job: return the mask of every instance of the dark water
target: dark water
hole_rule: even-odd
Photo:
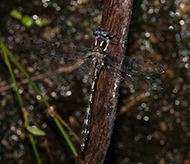
[[[189,114],[190,106],[190,79],[189,58],[190,54],[189,33],[189,14],[188,9],[190,5],[188,1],[169,1],[159,0],[148,1],[144,0],[135,2],[133,10],[133,16],[130,31],[128,49],[127,55],[136,56],[151,57],[163,65],[166,69],[165,74],[161,75],[161,79],[164,85],[164,89],[159,91],[144,89],[133,91],[125,87],[121,87],[118,110],[118,117],[117,117],[110,147],[105,163],[113,163],[120,164],[125,163],[134,164],[157,163],[162,164],[175,163],[189,163],[190,132]],[[20,44],[23,39],[28,38],[41,38],[47,41],[58,41],[90,47],[93,40],[92,32],[100,25],[101,17],[102,1],[61,1],[51,1],[43,3],[39,1],[28,2],[28,1],[23,2],[19,1],[0,1],[0,34],[3,41],[7,43],[18,59],[33,77],[44,72],[39,69],[31,67],[31,58],[22,52],[23,47]],[[12,83],[6,66],[2,58],[0,58],[0,89],[2,89],[0,95],[0,138],[1,142],[0,155],[0,163],[36,163],[36,161],[27,133],[24,129],[22,114],[14,88],[3,90],[2,87]],[[50,104],[55,105],[57,111],[60,115],[80,137],[81,130],[86,106],[88,98],[89,85],[85,77],[76,73],[68,74],[63,73],[35,81]],[[42,102],[37,94],[29,84],[24,84],[19,87],[24,103],[35,120],[46,133],[51,153],[54,163],[66,163],[71,162],[74,157],[70,149],[61,135],[52,119],[48,114],[45,106]],[[34,23],[29,29],[23,20],[14,18],[9,13],[14,9],[20,11],[23,17],[28,15],[33,21],[38,17],[49,24],[40,27]],[[36,143],[43,163],[50,163],[50,159],[45,147],[44,138],[35,137]],[[16,80],[20,81],[24,79],[24,75],[13,65]],[[79,144],[68,131],[68,134],[79,152]],[[47,64],[45,72],[50,71],[50,65]]]

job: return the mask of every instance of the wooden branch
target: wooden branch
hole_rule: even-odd
[[[87,142],[86,149],[82,154],[82,151],[76,159],[76,164],[88,164],[86,163],[92,164],[103,163],[105,159],[108,148],[110,144],[111,136],[114,125],[114,122],[116,117],[119,87],[120,82],[119,78],[114,79],[113,76],[108,75],[112,72],[115,71],[114,68],[110,68],[104,67],[101,71],[97,82],[94,100],[93,102],[91,119],[90,128],[89,139]],[[131,18],[133,0],[104,0],[103,17],[101,26],[107,30],[112,34],[118,33],[116,34],[120,39],[119,45],[109,45],[109,52],[116,52],[123,55],[125,55],[128,36],[129,27]],[[122,60],[118,61],[116,55],[115,58],[119,68],[121,68],[122,64]],[[117,42],[116,38],[112,39]]]

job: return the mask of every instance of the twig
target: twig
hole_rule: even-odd
[[[80,144],[80,138],[78,136],[69,126],[61,117],[55,110],[55,107],[51,106],[48,108],[48,110],[49,114],[53,117],[56,117],[62,124],[64,126],[68,129],[66,130],[69,130],[77,140]]]
[[[55,71],[49,72],[42,74],[37,75],[31,78],[34,81],[44,78],[48,77],[53,76],[56,74],[71,72],[79,67],[84,63],[84,59],[82,60],[80,60],[75,64],[74,65],[63,68],[60,68]],[[13,82],[12,84],[4,86],[0,88],[0,92],[1,92],[5,91],[14,87],[14,86]],[[21,84],[25,84],[29,83],[29,80],[28,79],[23,79],[23,80],[17,83],[19,87]]]

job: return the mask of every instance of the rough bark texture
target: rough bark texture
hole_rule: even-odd
[[[85,152],[81,153],[81,151],[76,159],[76,164],[96,164],[103,163],[105,159],[108,148],[110,144],[111,136],[114,125],[115,117],[116,119],[117,106],[119,87],[119,78],[113,78],[113,75],[109,76],[110,72],[113,73],[114,69],[112,71],[108,70],[105,66],[101,71],[97,82],[94,100],[92,110],[90,130],[89,139],[88,139]],[[117,33],[117,37],[119,37],[120,41],[118,45],[109,45],[109,52],[115,52],[125,55],[128,36],[129,26],[131,18],[132,10],[132,6],[133,0],[105,0],[103,10],[102,22],[101,26],[107,30],[112,34]],[[122,63],[122,59],[121,60],[116,60],[117,64],[121,68]],[[117,43],[117,38],[112,39]]]

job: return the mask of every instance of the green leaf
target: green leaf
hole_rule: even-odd
[[[27,131],[28,131],[32,134],[36,136],[42,136],[46,135],[45,132],[35,127],[29,126],[26,127]]]
[[[32,18],[26,15],[27,16],[24,16],[21,20],[22,24],[23,24],[27,27],[29,28],[30,27],[34,24],[34,22]]]
[[[19,19],[19,21],[22,17],[22,13],[19,11],[15,9],[10,12],[10,16],[14,17],[12,18]]]
[[[48,24],[48,22],[40,18],[38,18],[35,20],[35,24],[39,26],[39,27],[43,27],[43,26]]]

